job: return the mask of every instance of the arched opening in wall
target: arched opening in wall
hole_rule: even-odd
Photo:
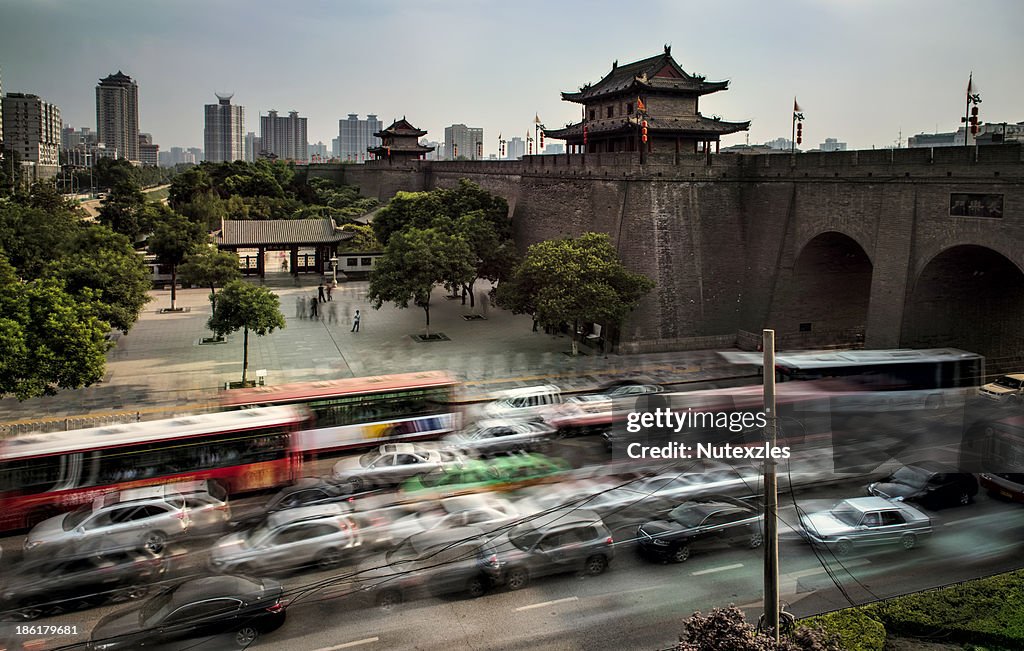
[[[815,237],[806,244],[796,259],[791,276],[780,294],[779,306],[772,312],[775,318],[769,326],[776,329],[777,345],[782,349],[811,348],[834,345],[855,346],[862,344],[868,311],[873,265],[862,247],[852,237],[836,232],[826,232]]]
[[[1017,355],[1024,349],[1024,274],[1016,265],[1001,254],[983,246],[961,245],[943,251],[927,264],[916,281],[905,308],[900,345],[907,347],[955,347],[982,354],[992,359]]]

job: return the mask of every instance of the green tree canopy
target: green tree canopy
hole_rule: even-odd
[[[355,233],[355,237],[343,242],[341,247],[341,251],[346,252],[377,252],[382,251],[384,247],[375,237],[372,227],[368,225],[350,224],[341,226],[341,230]]]
[[[45,208],[49,199],[37,201],[34,194],[20,195],[13,201],[0,203],[0,248],[7,252],[8,259],[21,278],[32,279],[39,278],[56,255],[83,225],[71,205],[65,202]]]
[[[473,252],[462,236],[454,236],[435,229],[407,228],[393,234],[371,277],[367,296],[373,303],[375,309],[380,309],[384,302],[393,302],[401,308],[408,308],[410,301],[424,310],[429,335],[430,317],[430,298],[434,286],[443,283],[455,283],[460,285],[469,282],[475,273]]]
[[[222,291],[215,310],[208,322],[208,327],[219,336],[225,336],[240,329],[244,331],[242,384],[245,384],[248,365],[248,337],[250,330],[260,337],[266,335],[277,329],[286,328],[285,316],[281,313],[279,298],[274,294],[265,288],[251,285],[241,280],[235,280],[228,283]]]
[[[573,355],[578,352],[577,332],[579,324],[589,322],[618,326],[643,296],[654,287],[654,283],[642,275],[630,272],[623,267],[607,234],[585,233],[579,237],[540,242],[530,247],[524,259],[510,279],[498,285],[495,296],[496,303],[516,313],[532,314],[542,324],[555,325],[565,322],[573,325]]]
[[[163,214],[160,221],[155,226],[152,234],[147,241],[147,247],[150,252],[156,255],[160,262],[170,265],[172,270],[171,295],[171,310],[175,309],[177,273],[177,268],[183,261],[187,255],[198,250],[208,239],[205,229],[200,225],[179,214],[167,209]]]
[[[99,219],[100,223],[130,238],[133,242],[137,241],[151,229],[152,211],[147,212],[147,203],[146,198],[132,178],[126,180],[120,179],[115,183],[106,197],[102,200],[99,212]]]
[[[78,388],[90,385],[102,379],[109,342],[105,338],[110,326],[97,317],[90,301],[81,302],[67,292],[61,282],[45,279],[26,281],[20,280],[4,254],[0,251],[0,396],[12,394],[21,400],[37,396],[54,394],[59,389]]]
[[[207,286],[211,289],[210,298],[213,312],[216,312],[216,286],[224,286],[231,281],[241,279],[242,275],[239,269],[239,260],[237,254],[227,251],[220,251],[212,243],[187,255],[184,259],[179,272],[184,280],[192,284]]]

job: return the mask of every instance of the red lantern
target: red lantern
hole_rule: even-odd
[[[643,120],[641,124],[641,139],[643,143],[648,143],[648,124],[647,120]]]

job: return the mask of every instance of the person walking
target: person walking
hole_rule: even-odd
[[[318,302],[316,298],[311,296],[310,299],[310,319],[319,319],[318,306]]]
[[[326,291],[327,301],[331,303],[332,299],[333,283],[326,285]]]
[[[304,297],[301,294],[296,296],[296,317],[305,320],[306,316],[306,302]]]
[[[359,332],[360,326],[360,322],[361,318],[360,311],[357,309],[355,312],[353,319],[353,323],[352,327],[351,332]]]
[[[318,302],[326,302],[325,293],[325,288],[323,280],[321,280],[318,287]]]
[[[328,323],[337,323],[337,304],[332,302],[327,306],[328,318]]]

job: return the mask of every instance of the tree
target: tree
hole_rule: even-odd
[[[20,281],[4,254],[0,250],[0,396],[13,394],[20,400],[43,395],[54,395],[58,389],[77,388],[90,385],[102,379],[105,367],[105,354],[110,344],[105,338],[110,326],[97,317],[90,303],[78,301],[66,292],[62,283],[45,280]]]
[[[7,259],[17,271],[17,275],[26,279],[36,279],[42,275],[58,251],[64,250],[69,239],[84,226],[71,209],[54,209],[48,210],[36,203],[31,195],[18,195],[14,201],[0,203],[0,248],[7,252]]]
[[[733,605],[727,608],[714,609],[706,616],[696,611],[685,624],[685,633],[672,651],[842,651],[835,636],[829,635],[818,629],[798,629],[792,636],[783,637],[777,645],[773,638],[757,632],[745,619],[743,611]]]
[[[278,329],[286,328],[285,316],[281,313],[279,298],[267,289],[249,284],[241,280],[235,280],[228,283],[223,289],[215,311],[208,321],[208,327],[219,336],[225,336],[240,329],[243,329],[243,356],[242,385],[245,386],[248,363],[248,336],[250,331],[261,337]]]
[[[149,300],[148,292],[151,287],[150,275],[142,257],[133,248],[128,238],[100,225],[93,225],[77,229],[59,251],[60,257],[49,264],[47,276],[57,283],[62,278],[68,292],[83,301],[91,301],[99,318],[126,334],[136,321],[142,308]]]
[[[483,209],[477,209],[463,215],[453,221],[445,219],[451,226],[451,231],[465,239],[473,252],[475,274],[469,282],[462,285],[463,293],[462,300],[463,306],[468,293],[471,307],[476,305],[474,287],[477,279],[484,278],[493,281],[499,281],[509,276],[514,268],[517,260],[514,242],[510,239],[501,237],[492,220],[488,220]]]
[[[15,149],[3,149],[0,153],[0,188],[3,188],[13,194],[24,181],[24,176],[21,164],[21,156]]]
[[[406,228],[417,228],[422,229],[429,228],[435,219],[446,214],[441,204],[439,194],[432,192],[398,192],[385,207],[373,219],[372,227],[377,240],[386,246],[393,234]]]
[[[352,232],[356,235],[352,238],[343,242],[341,250],[345,252],[375,252],[382,251],[384,247],[377,239],[374,235],[372,227],[368,225],[350,224],[346,224],[341,227],[342,231]]]
[[[211,244],[186,256],[180,270],[180,274],[185,281],[192,284],[208,286],[211,290],[210,297],[213,312],[216,312],[216,285],[224,286],[231,281],[241,279],[242,275],[239,269],[239,260],[236,253],[218,250],[215,245]]]
[[[132,186],[138,189],[141,185],[140,169],[131,164],[127,159],[100,157],[95,160],[93,168],[94,179],[97,187],[102,188],[113,189],[119,186]]]
[[[207,241],[207,235],[202,226],[177,213],[167,210],[162,221],[157,224],[147,242],[147,247],[151,253],[155,254],[160,262],[171,266],[172,273],[171,286],[171,310],[175,309],[177,269],[187,255],[199,249],[202,244]]]
[[[380,309],[384,302],[393,302],[401,308],[407,308],[410,301],[424,310],[428,337],[430,322],[430,298],[434,286],[441,283],[457,283],[460,287],[474,276],[473,253],[463,237],[450,235],[435,229],[407,228],[393,234],[371,277],[367,296],[374,304],[374,309]]]
[[[495,303],[516,313],[531,314],[544,325],[572,324],[572,355],[578,354],[578,329],[581,322],[619,325],[642,297],[654,287],[654,283],[642,275],[630,272],[623,267],[607,234],[586,233],[579,237],[540,242],[530,247],[524,260],[515,271],[511,279],[499,284],[495,294]]]
[[[99,222],[117,232],[127,236],[134,242],[139,240],[152,226],[146,212],[147,202],[145,196],[131,178],[118,180],[107,195],[102,201],[99,211]]]

